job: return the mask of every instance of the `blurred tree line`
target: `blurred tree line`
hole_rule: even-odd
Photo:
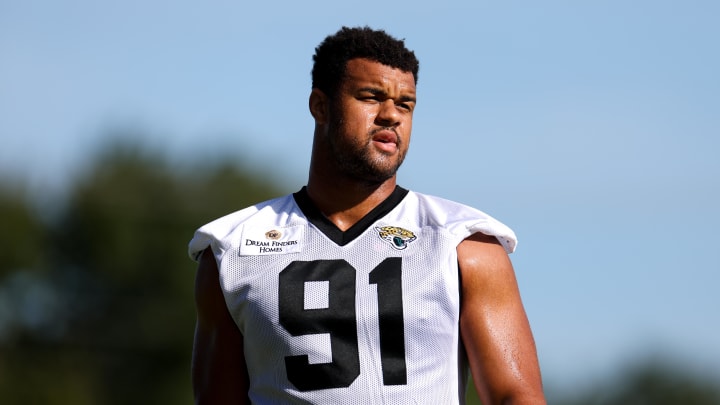
[[[83,177],[74,180],[66,198],[45,195],[30,197],[21,186],[0,178],[0,390],[2,404],[192,404],[189,369],[195,316],[193,289],[195,264],[187,257],[186,246],[195,229],[210,220],[256,202],[294,190],[282,190],[263,175],[240,168],[228,161],[211,162],[201,167],[175,167],[160,155],[129,145],[114,144],[99,154]],[[650,366],[626,373],[610,386],[600,386],[554,402],[563,405],[588,404],[720,404],[718,389],[704,380],[692,379],[667,367]],[[470,404],[479,403],[472,390],[469,395]]]
[[[31,201],[18,186],[6,181],[0,184],[0,389],[2,404],[192,404],[189,368],[195,316],[193,290],[195,264],[186,256],[187,243],[197,227],[217,217],[280,193],[275,185],[267,183],[262,175],[249,173],[228,162],[209,163],[204,168],[174,167],[159,155],[128,145],[111,145],[98,157],[83,177],[74,182],[65,200],[59,201],[51,196],[38,196],[44,201]]]

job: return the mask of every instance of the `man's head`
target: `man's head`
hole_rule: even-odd
[[[391,37],[384,32],[366,28],[344,29],[329,37],[317,47],[313,72],[313,87],[309,100],[310,110],[315,120],[315,133],[311,163],[311,172],[333,173],[341,178],[376,186],[393,179],[407,152],[412,128],[412,117],[416,102],[416,87],[418,63],[413,53],[405,48],[403,42]]]
[[[348,61],[359,58],[371,60],[413,74],[416,84],[418,79],[419,63],[414,53],[406,48],[403,40],[399,40],[389,35],[384,30],[375,30],[368,27],[358,28],[343,27],[336,33],[326,38],[316,49],[313,57],[314,63],[312,71],[312,87],[319,89],[330,97],[334,95],[345,76]]]

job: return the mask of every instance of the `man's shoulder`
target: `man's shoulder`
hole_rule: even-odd
[[[234,228],[239,224],[246,222],[260,215],[264,217],[281,216],[290,212],[295,206],[292,194],[282,196],[263,201],[238,210],[218,218],[201,227],[200,229],[209,228],[225,227],[229,226]]]
[[[190,243],[189,250],[190,256],[196,258],[199,253],[209,245],[212,241],[216,241],[220,243],[233,235],[247,223],[277,223],[290,216],[297,209],[292,195],[288,194],[283,196],[264,201],[241,209],[218,218],[200,227],[195,233]]]
[[[414,200],[418,207],[421,209],[441,212],[445,214],[454,213],[466,213],[472,215],[488,215],[483,212],[469,205],[456,201],[434,195],[419,192],[411,190],[407,193],[411,201]]]
[[[480,233],[490,236],[494,236],[503,246],[508,253],[514,251],[518,240],[512,229],[485,212],[463,203],[432,195],[410,191],[407,200],[409,204],[415,204],[417,210],[428,224],[446,229],[452,234],[464,239],[475,233]]]

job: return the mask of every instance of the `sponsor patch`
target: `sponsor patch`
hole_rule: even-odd
[[[295,253],[300,252],[305,229],[302,225],[283,228],[277,227],[260,229],[258,228],[245,228],[242,233],[239,255],[244,256],[269,255]]]

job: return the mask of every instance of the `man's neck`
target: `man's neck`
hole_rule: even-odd
[[[323,214],[343,232],[356,223],[391,195],[396,187],[396,178],[392,177],[384,182],[376,185],[371,185],[350,181],[328,181],[318,180],[317,176],[311,175],[307,186],[308,196]]]

